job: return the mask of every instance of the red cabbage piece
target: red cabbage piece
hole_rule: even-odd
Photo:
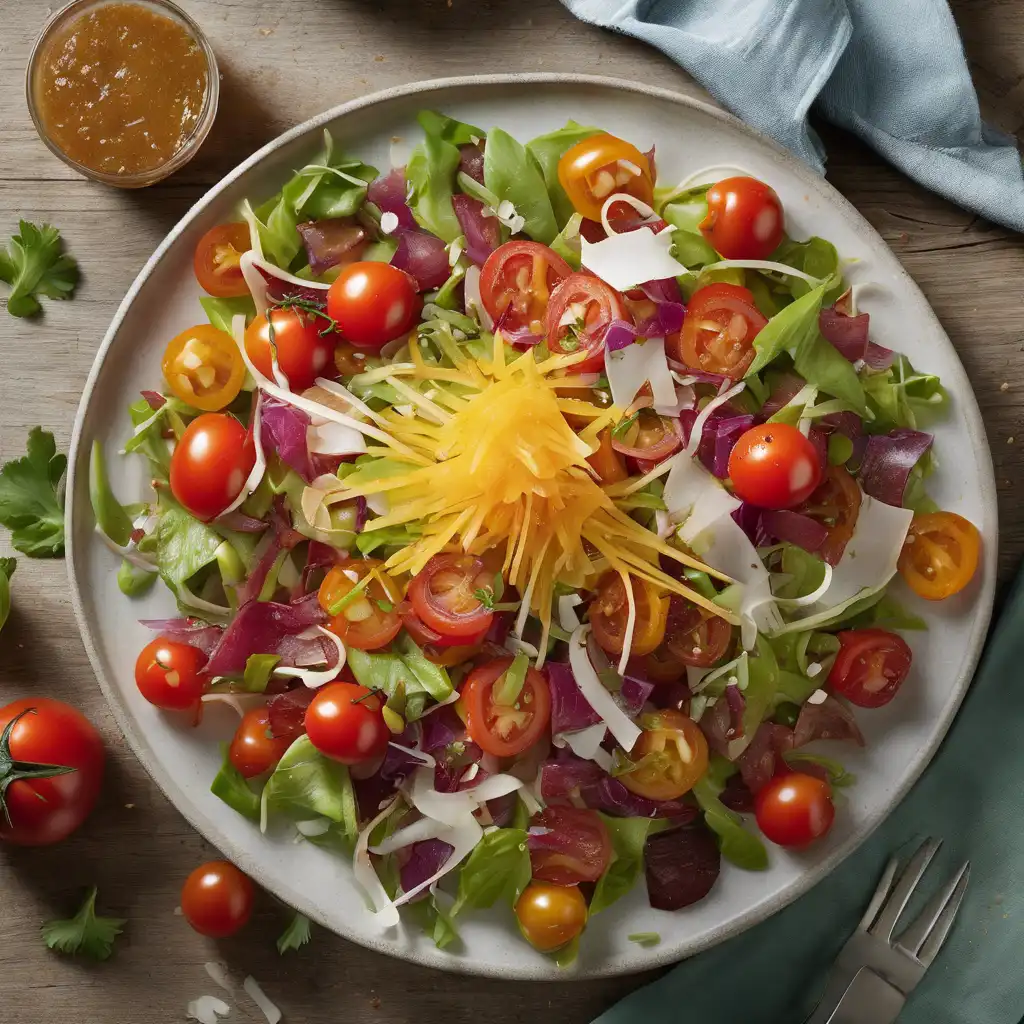
[[[722,792],[719,796],[720,801],[728,808],[739,813],[753,813],[755,806],[754,794],[750,790],[740,774],[735,774],[728,779]]]
[[[682,377],[692,378],[699,383],[712,384],[720,390],[724,387],[735,382],[723,375],[694,368],[668,357],[667,361],[670,368]]]
[[[400,882],[403,892],[410,892],[436,874],[447,861],[455,848],[441,839],[429,839],[413,844],[408,859],[400,868]],[[425,898],[430,894],[426,887],[419,895],[413,898],[412,902]]]
[[[218,646],[223,633],[222,628],[191,618],[167,618],[169,619],[139,620],[141,624],[168,639],[188,644],[208,655]]]
[[[731,513],[733,519],[744,531],[751,542],[755,547],[767,546],[772,540],[764,528],[762,518],[763,510],[745,501],[740,507]]]
[[[828,433],[816,427],[811,427],[808,434],[808,438],[815,450],[818,458],[819,471],[824,474],[828,464]]]
[[[774,540],[793,544],[813,554],[818,553],[827,539],[828,531],[820,522],[806,515],[790,510],[763,510],[760,514],[760,524],[766,535]]]
[[[859,472],[859,481],[864,492],[889,505],[902,507],[906,489],[912,470],[931,447],[933,438],[931,434],[905,428],[892,430],[888,435],[872,435],[867,440]]]
[[[609,324],[604,335],[604,343],[608,351],[619,351],[631,345],[636,339],[639,333],[637,328],[632,324],[624,320],[616,319]]]
[[[326,614],[321,608],[315,595],[310,595],[312,600],[306,599],[291,605],[252,601],[242,607],[223,635],[210,657],[207,669],[210,675],[238,675],[243,673],[249,656],[257,653],[278,654],[283,643],[310,627],[326,621]]]
[[[484,155],[482,144],[465,144],[459,147],[460,159],[458,169],[480,184],[484,184]]]
[[[771,392],[761,408],[759,417],[766,420],[780,411],[804,387],[806,382],[796,374],[789,372],[785,372],[778,377]]]
[[[419,231],[418,225],[412,212],[407,203],[407,186],[404,168],[394,168],[388,175],[377,178],[368,186],[367,199],[379,208],[382,213],[387,212],[394,214],[399,220],[399,229],[409,231]]]
[[[566,755],[543,763],[540,772],[541,796],[546,803],[568,803],[574,795],[579,795],[589,788],[596,787],[606,775],[596,763],[573,756]]]
[[[452,196],[452,206],[466,239],[466,252],[470,260],[479,266],[483,265],[488,257],[501,243],[500,225],[495,216],[484,216],[484,203],[462,193]]]
[[[586,700],[576,683],[575,678],[569,665],[556,662],[549,662],[543,667],[551,695],[551,731],[553,735],[581,730],[595,724],[602,719]]]
[[[310,591],[314,576],[319,570],[325,570],[330,568],[338,562],[342,556],[341,552],[329,545],[316,541],[310,541],[307,550],[306,564],[303,568],[301,576],[301,585],[304,592]]]
[[[322,220],[297,224],[297,230],[302,238],[311,272],[318,277],[330,269],[340,264],[357,260],[365,248],[368,241],[367,231],[352,218],[330,218]]]
[[[404,231],[399,238],[398,247],[391,261],[392,265],[406,272],[415,280],[420,291],[425,291],[442,286],[451,274],[445,242],[433,235],[420,231]]]
[[[455,792],[462,789],[470,788],[485,779],[488,773],[479,766],[484,752],[474,743],[456,740],[440,751],[435,751],[436,761],[434,780],[435,789],[439,792]],[[465,778],[471,766],[476,766],[476,770],[469,779]]]
[[[310,303],[320,309],[325,309],[327,292],[323,289],[297,285],[292,282],[282,280],[266,271],[261,267],[257,267],[267,286],[268,300],[272,303],[279,303],[287,299],[295,299]]]
[[[311,461],[307,443],[307,429],[312,422],[306,413],[292,405],[281,401],[267,394],[261,394],[261,438],[265,451],[274,452],[307,483],[311,483],[316,475]]]
[[[707,706],[698,723],[701,730],[704,734],[710,749],[724,757],[728,755],[728,743],[736,737],[733,733],[732,717],[727,701],[718,698],[714,703]]]
[[[830,694],[822,704],[805,703],[801,708],[793,733],[793,747],[798,748],[817,740],[849,741],[863,747],[865,742],[852,711],[844,704]]]
[[[377,772],[382,779],[396,785],[404,780],[425,763],[421,760],[389,743],[382,765]],[[415,743],[408,729],[399,739],[400,746],[415,748]]]
[[[237,510],[220,516],[216,520],[216,524],[230,530],[243,533],[260,533],[266,530],[269,524],[261,520],[245,515]]]
[[[780,757],[793,746],[793,731],[780,723],[762,722],[747,747],[735,762],[744,785],[751,794],[755,795],[773,778]]]
[[[683,297],[678,282],[675,278],[669,278],[649,281],[644,283],[640,286],[648,298],[655,303],[662,303],[683,304]]]
[[[841,433],[854,440],[863,434],[863,422],[857,414],[849,411],[845,411],[822,417],[818,420],[818,424],[824,431]]]
[[[285,504],[284,495],[279,495],[275,498],[267,517],[282,547],[291,550],[304,541],[306,538],[292,527],[290,516]]]
[[[268,542],[256,565],[245,580],[237,586],[236,591],[239,604],[244,605],[258,598],[282,548],[278,535],[269,536]]]
[[[754,417],[750,414],[738,412],[727,403],[714,411],[705,422],[697,451],[698,457],[704,466],[719,479],[728,478],[728,460],[732,450],[741,435],[754,424]],[[691,432],[699,414],[697,410],[683,410],[679,418],[685,441],[689,442]]]
[[[681,331],[685,314],[685,307],[679,302],[659,302],[654,315],[639,322],[636,326],[636,333],[642,337],[665,337]]]
[[[316,690],[304,686],[300,686],[272,696],[266,704],[271,736],[275,738],[284,738],[292,742],[305,731],[304,722],[306,710],[316,695]]]
[[[697,809],[694,805],[677,800],[654,801],[631,792],[619,779],[618,780],[604,774],[594,790],[588,789],[582,795],[587,805],[613,816],[626,817],[664,818],[682,823],[687,822],[696,817]]]
[[[679,910],[696,903],[708,895],[718,878],[721,867],[721,855],[714,835],[702,820],[686,826],[657,833],[648,837],[644,850],[644,864],[650,905],[657,909],[672,911]]]
[[[448,705],[440,708],[421,719],[422,733],[419,749],[428,754],[464,738],[466,734],[465,726],[452,706]]]
[[[742,692],[737,685],[727,685],[725,689],[725,701],[731,717],[731,737],[736,738],[742,738],[745,734],[743,723],[743,718],[746,707],[746,701]]]
[[[140,393],[147,402],[152,410],[156,411],[163,407],[166,402],[166,398],[158,392],[150,390],[144,390]]]
[[[877,370],[887,370],[893,363],[895,356],[892,351],[870,341],[868,336],[869,328],[869,314],[864,313],[856,316],[847,316],[833,305],[821,310],[819,317],[819,328],[822,335],[850,362],[864,361],[871,368]]]
[[[493,824],[500,828],[510,827],[514,818],[518,799],[517,793],[510,793],[487,802],[486,807],[492,818]]]
[[[382,778],[379,772],[364,779],[352,778],[357,804],[359,820],[364,822],[375,817],[383,807],[392,801],[395,795],[395,783]]]

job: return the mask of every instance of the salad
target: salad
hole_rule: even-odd
[[[569,963],[588,920],[641,883],[654,909],[679,912],[712,890],[724,861],[764,871],[774,845],[797,848],[822,840],[843,808],[836,792],[854,781],[837,761],[808,749],[817,740],[864,744],[855,715],[897,699],[913,657],[899,631],[926,628],[887,591],[898,573],[921,598],[940,601],[965,589],[978,567],[979,533],[967,519],[934,506],[925,485],[936,464],[927,425],[949,402],[940,380],[876,341],[827,239],[791,239],[777,192],[738,169],[725,179],[659,183],[655,152],[576,122],[526,143],[425,110],[422,138],[404,166],[382,172],[339,150],[332,139],[273,196],[202,236],[193,263],[207,320],[168,340],[160,378],[131,405],[126,454],[147,459],[154,491],[123,505],[109,487],[103,451],[94,445],[89,483],[99,534],[121,559],[118,584],[131,597],[161,580],[177,601],[179,616],[145,623],[153,632],[134,669],[140,693],[157,708],[198,718],[210,702],[227,702],[241,716],[211,790],[258,830],[284,829],[347,859],[381,929],[396,927],[403,909],[443,947],[456,942],[461,915],[507,903],[530,944]]]

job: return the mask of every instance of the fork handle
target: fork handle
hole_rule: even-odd
[[[806,1024],[894,1024],[904,1005],[906,996],[867,966],[858,971],[844,988],[841,977],[831,977],[822,1000]]]

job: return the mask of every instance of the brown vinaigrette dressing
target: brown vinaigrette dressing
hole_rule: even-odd
[[[32,84],[39,117],[52,142],[72,160],[102,174],[131,176],[165,165],[191,136],[200,118],[209,83],[206,58],[201,47],[184,26],[157,11],[137,3],[110,3],[84,12],[46,41],[39,55]]]

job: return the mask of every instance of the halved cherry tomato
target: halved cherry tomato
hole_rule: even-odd
[[[276,737],[272,734],[267,707],[252,708],[244,715],[231,741],[228,754],[231,764],[246,778],[256,777],[275,767],[290,745],[291,740],[288,736]]]
[[[489,625],[478,634],[470,638],[447,636],[443,635],[430,627],[417,615],[409,601],[403,601],[396,609],[401,617],[403,626],[415,642],[423,648],[431,647],[441,649],[454,647],[469,651],[484,640],[489,630]]]
[[[628,478],[629,472],[624,460],[615,449],[611,437],[610,428],[606,428],[598,434],[599,447],[593,454],[587,457],[587,461],[594,470],[602,484],[609,484],[622,481]]]
[[[401,629],[402,620],[395,608],[401,598],[399,588],[383,570],[383,563],[376,559],[348,559],[331,568],[317,592],[319,603],[332,617],[327,627],[347,645],[362,650],[376,650],[389,644]],[[362,581],[372,574],[373,578],[365,585]]]
[[[829,673],[828,687],[859,707],[878,708],[890,702],[908,675],[912,660],[912,652],[904,640],[897,634],[878,628],[839,631],[840,649]]]
[[[755,809],[757,824],[767,839],[780,846],[799,849],[805,847],[827,834],[833,824],[835,812],[829,783],[813,776],[795,772],[787,772],[773,778],[755,796]]]
[[[954,513],[938,512],[914,516],[898,561],[898,570],[910,587],[921,597],[930,600],[942,600],[963,590],[972,579],[977,569],[980,550],[980,533],[970,521]]]
[[[285,307],[269,309],[265,315],[257,316],[245,330],[245,348],[250,360],[265,377],[274,381],[272,353],[276,355],[277,367],[284,373],[292,390],[303,391],[312,386],[316,379],[331,367],[334,350],[338,337],[328,323],[325,334],[325,321],[301,310]]]
[[[171,391],[184,402],[203,411],[218,411],[231,403],[240,392],[245,376],[245,366],[235,342],[229,335],[208,323],[190,328],[176,336],[168,345],[163,356],[162,369]]]
[[[338,324],[344,339],[357,348],[376,350],[411,330],[423,306],[414,280],[402,270],[382,262],[362,261],[353,263],[343,268],[328,291],[327,312]]]
[[[821,483],[805,502],[798,507],[797,511],[818,521],[826,528],[827,538],[819,553],[824,560],[833,566],[838,564],[849,541],[853,535],[861,505],[862,493],[858,484],[844,467],[828,465]]]
[[[423,646],[423,652],[425,657],[434,664],[446,668],[451,668],[465,663],[476,657],[482,650],[482,644],[473,644],[471,645],[443,646],[431,645]]]
[[[574,365],[573,370],[579,373],[600,371],[603,367],[605,359],[605,336],[608,326],[616,319],[625,320],[628,316],[621,294],[598,278],[584,272],[576,272],[567,277],[555,290],[548,305],[545,326],[548,347],[553,354],[568,354],[580,351],[587,352],[587,358]]]
[[[480,665],[471,672],[461,689],[461,702],[464,708],[466,725],[470,738],[486,752],[499,757],[512,756],[528,749],[544,734],[550,720],[551,702],[549,687],[542,674],[532,667],[527,670],[525,682],[518,698],[512,707],[495,704],[493,690],[512,662],[512,658],[497,658]]]
[[[652,800],[673,800],[688,792],[707,770],[709,757],[707,741],[699,727],[689,716],[675,709],[664,709],[642,715],[639,722],[644,731],[629,754],[629,758],[637,767],[617,777],[632,792]]]
[[[232,864],[226,861],[213,861],[196,868],[187,878],[182,889],[180,901],[183,915],[196,932],[212,938],[226,938],[236,933],[247,923],[251,915],[254,897],[254,888],[251,880]]]
[[[539,338],[544,334],[545,316],[552,293],[573,272],[568,264],[548,247],[536,242],[516,240],[506,243],[490,254],[482,268],[480,280],[481,299],[485,309],[499,327],[510,334],[526,330]]]
[[[211,295],[218,297],[237,297],[250,294],[239,265],[241,255],[251,248],[250,233],[247,224],[240,222],[217,225],[204,234],[197,245],[193,262],[195,275],[201,287]]]
[[[669,357],[694,369],[723,375],[736,381],[743,377],[755,356],[753,340],[768,322],[756,307],[752,293],[744,287],[725,283],[715,283],[698,289],[691,298],[681,332],[666,338],[666,351]]]
[[[450,553],[434,556],[410,582],[408,596],[414,611],[423,623],[443,637],[466,643],[477,642],[490,626],[494,614],[480,598],[480,594],[493,594],[494,574],[488,570],[482,559],[470,555]]]
[[[709,612],[681,596],[673,595],[670,600],[664,644],[668,650],[686,665],[697,667],[708,667],[720,661],[728,652],[733,636],[732,626],[724,619]]]
[[[821,483],[823,474],[817,450],[810,440],[795,427],[785,423],[765,423],[750,428],[739,437],[729,456],[728,471],[737,495],[749,504],[768,509],[790,509],[807,500]]]
[[[600,580],[596,596],[589,606],[590,621],[595,639],[602,649],[611,654],[621,654],[623,650],[629,610],[626,588],[618,573],[609,572]],[[636,612],[630,656],[639,657],[653,652],[665,637],[669,603],[669,598],[651,583],[631,577],[633,596]]]
[[[725,259],[758,260],[767,258],[781,243],[784,233],[784,214],[780,198],[770,186],[752,177],[739,176],[720,180],[707,192],[708,214],[698,227],[706,241]]]
[[[660,415],[649,409],[641,409],[637,414],[635,421],[617,438],[613,439],[612,445],[619,454],[639,460],[641,472],[646,472],[662,461],[682,448],[683,440],[679,422]]]
[[[515,905],[515,913],[522,934],[533,947],[543,952],[552,952],[566,945],[581,934],[587,922],[588,910],[586,901],[578,887],[557,885],[540,881],[533,881],[525,888]]]
[[[572,147],[561,157],[558,166],[559,181],[576,210],[584,217],[599,222],[606,198],[615,193],[627,193],[649,205],[653,200],[653,179],[648,158],[630,143],[606,133],[601,133],[583,140]]]
[[[203,413],[188,425],[173,452],[169,474],[171,490],[176,500],[198,519],[211,520],[224,511],[240,493],[255,463],[256,454],[253,443],[246,430],[236,418],[223,413]]]
[[[356,764],[374,759],[384,754],[391,737],[382,713],[383,701],[377,692],[355,683],[333,682],[321,688],[306,711],[304,725],[310,741],[323,755],[345,764]]]
[[[572,885],[582,882],[596,882],[607,868],[613,852],[610,833],[596,811],[571,807],[551,806],[532,819],[531,826],[551,830],[530,844],[530,856],[533,878],[559,885]]]
[[[163,637],[159,637],[145,646],[136,660],[135,677],[138,688],[144,698],[152,704],[165,710],[184,710],[194,708],[206,690],[209,680],[203,670],[208,659],[205,653],[192,645]]]
[[[666,640],[651,653],[630,662],[630,671],[654,684],[672,684],[684,679],[686,675],[686,662],[671,650]],[[670,601],[669,624],[671,624],[672,613]],[[666,637],[669,632],[669,625],[666,627]]]

